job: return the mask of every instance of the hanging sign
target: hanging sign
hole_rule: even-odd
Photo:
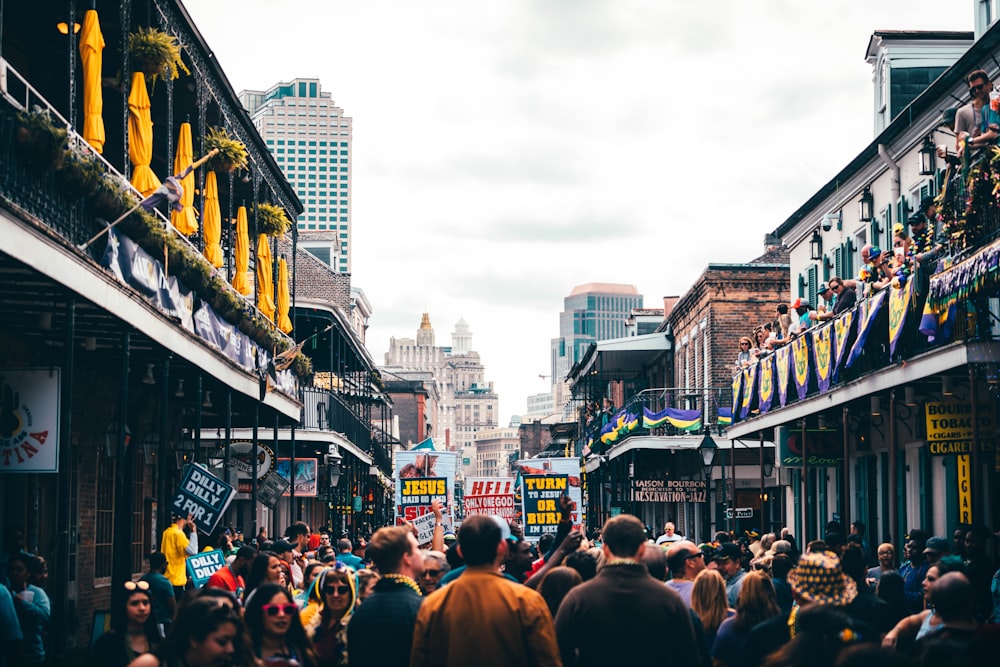
[[[290,486],[289,481],[278,473],[274,472],[264,477],[258,484],[256,498],[262,503],[269,507],[273,508],[283,494],[287,491]],[[252,492],[252,484],[250,490]]]
[[[171,509],[174,514],[191,517],[196,527],[206,534],[212,534],[236,493],[233,487],[221,479],[215,476],[199,464],[195,463],[186,466],[179,486],[172,497]]]
[[[0,372],[0,473],[23,473],[58,472],[59,417],[60,413],[60,369],[31,370],[27,369],[5,369]]]
[[[968,401],[942,401],[925,403],[926,435],[930,455],[957,455],[973,453],[973,433],[972,404]],[[996,421],[994,415],[994,405],[990,403],[981,403],[976,406],[976,417],[980,451],[993,451],[996,443]]]

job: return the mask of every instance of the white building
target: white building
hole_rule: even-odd
[[[335,105],[329,93],[322,91],[319,79],[297,78],[289,82],[281,82],[264,91],[243,90],[239,97],[279,166],[295,189],[304,206],[304,211],[298,220],[299,244],[340,272],[351,272],[351,202],[352,119],[344,115],[343,109]]]
[[[520,440],[518,428],[493,428],[480,431],[475,434],[475,466],[476,476],[501,477],[512,476],[511,461],[519,458],[520,446]]]

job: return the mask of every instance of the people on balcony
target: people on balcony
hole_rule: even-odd
[[[938,208],[933,196],[926,196],[921,200],[920,209],[910,216],[908,220],[913,247],[914,258],[928,277],[933,272],[945,246],[945,239],[937,223]]]
[[[822,297],[825,303],[819,305],[817,311],[809,313],[810,318],[814,321],[825,321],[833,318],[836,299],[836,293],[827,282],[821,282],[817,289],[818,296]]]
[[[602,399],[601,418],[601,423],[602,427],[606,425],[612,421],[615,412],[615,408],[610,398],[606,397]]]
[[[812,326],[813,321],[810,317],[810,312],[811,308],[809,302],[799,298],[793,302],[792,307],[796,313],[796,317],[790,329],[790,333],[793,338],[803,333]]]
[[[739,340],[739,350],[735,362],[735,370],[738,371],[748,366],[751,362],[751,352],[752,342],[750,338],[746,336],[742,336]]]
[[[911,240],[902,224],[896,224],[893,229],[893,255],[890,263],[891,283],[896,287],[902,286],[912,273],[914,269],[914,260]]]
[[[863,264],[856,279],[848,279],[844,281],[846,285],[861,291],[864,297],[885,287],[891,280],[891,276],[888,272],[887,265],[891,253],[882,251],[877,245],[865,244],[861,250],[861,257]]]
[[[956,151],[962,156],[967,146],[974,150],[989,146],[995,145],[1000,134],[1000,98],[991,95],[993,88],[987,73],[981,69],[972,72],[967,78],[971,101],[958,109],[956,116]]]

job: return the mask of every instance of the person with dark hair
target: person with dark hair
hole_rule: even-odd
[[[725,620],[735,615],[735,610],[729,607],[723,578],[717,571],[705,569],[697,575],[691,592],[691,608],[698,616],[702,623],[708,642],[710,653],[720,626]]]
[[[942,628],[942,619],[934,608],[931,598],[931,590],[936,581],[945,574],[955,572],[964,575],[965,565],[959,558],[946,556],[941,559],[938,563],[929,567],[922,586],[924,597],[924,604],[929,607],[918,613],[906,616],[896,623],[886,634],[883,639],[883,646],[895,648],[901,640],[905,645],[937,632]]]
[[[963,551],[966,562],[966,573],[972,588],[977,618],[984,620],[990,616],[993,606],[991,587],[992,578],[997,568],[987,551],[987,542],[990,537],[990,531],[981,525],[967,531]]]
[[[17,618],[12,596],[6,586],[0,584],[0,666],[7,665],[19,665],[23,649],[23,636]]]
[[[859,544],[845,549],[841,562],[844,573],[853,579],[858,589],[858,596],[849,604],[848,613],[866,623],[881,635],[891,629],[894,625],[890,619],[890,610],[887,603],[877,597],[866,581],[867,570],[865,556]]]
[[[323,667],[344,664],[346,660],[347,625],[351,617],[357,601],[356,579],[353,570],[345,563],[338,561],[334,566],[321,571],[309,590],[308,603],[301,613],[301,619],[308,635],[312,640],[319,664]]]
[[[244,617],[254,654],[266,667],[317,667],[316,658],[299,617],[299,609],[287,589],[279,584],[265,583],[254,590],[248,598],[245,606]]]
[[[560,662],[551,616],[545,601],[536,591],[502,577],[498,569],[507,556],[509,525],[497,517],[473,514],[462,522],[458,535],[458,545],[466,565],[464,575],[426,598],[417,615],[410,664],[414,667],[462,667],[473,664],[485,667],[518,665],[557,666]]]
[[[577,571],[584,582],[591,580],[596,576],[597,570],[597,560],[587,551],[575,551],[567,556],[563,562],[564,565]]]
[[[745,644],[752,630],[755,626],[780,614],[780,609],[777,603],[773,586],[767,574],[757,571],[746,574],[736,605],[736,615],[721,622],[712,647],[713,664],[733,667],[739,664]]]
[[[214,598],[209,597],[196,599],[179,611],[167,637],[150,653],[143,654],[131,663],[129,667],[171,667],[175,665],[185,665],[189,667],[220,665],[224,664],[236,667],[254,667],[255,660],[245,635],[244,624],[238,612]]]
[[[160,551],[154,551],[146,556],[149,563],[149,570],[139,579],[149,584],[149,592],[152,602],[152,610],[155,621],[159,627],[161,636],[165,636],[168,629],[173,620],[176,609],[177,599],[172,585],[164,574],[167,564],[165,556]]]
[[[788,581],[788,575],[794,567],[793,560],[786,554],[780,553],[771,558],[770,568],[770,572],[776,596],[776,601],[782,613],[787,615],[790,611],[794,600],[790,585]]]
[[[19,553],[9,556],[7,563],[7,574],[15,610],[23,638],[23,665],[45,664],[46,660],[44,637],[51,618],[51,604],[45,591],[29,583],[29,562],[34,557]]]
[[[738,598],[746,572],[742,566],[742,553],[738,544],[731,542],[726,542],[719,545],[712,560],[717,564],[717,570],[726,578],[727,595],[730,606],[736,608]]]
[[[884,600],[888,604],[887,620],[894,626],[901,620],[909,614],[907,602],[904,593],[904,581],[896,571],[884,573],[877,582],[876,593],[880,599]]]
[[[232,563],[213,573],[205,585],[209,587],[217,588],[235,593],[238,599],[242,599],[245,586],[245,577],[249,576],[251,565],[256,558],[257,554],[256,550],[251,547],[244,546],[239,548]]]
[[[926,538],[920,540],[912,539],[917,530],[910,533],[911,539],[904,544],[904,555],[908,560],[899,568],[899,574],[904,580],[904,592],[909,605],[910,613],[917,613],[922,609],[924,597],[923,585],[929,566],[924,555],[924,551]]]
[[[937,581],[930,587],[930,599],[936,614],[941,620],[941,629],[935,634],[917,640],[918,651],[932,641],[946,641],[959,642],[968,646],[974,638],[980,624],[976,621],[972,586],[968,578],[960,572],[950,572],[941,575]]]
[[[382,577],[375,585],[374,592],[352,617],[348,629],[348,642],[351,667],[406,667],[409,663],[417,614],[423,600],[417,582],[424,567],[424,557],[412,532],[404,526],[381,527],[372,537],[366,553]]]
[[[1000,135],[1000,118],[995,110],[990,107],[990,92],[994,89],[986,70],[978,69],[968,75],[967,80],[971,97],[971,101],[960,107],[956,113],[956,152],[961,156],[964,148],[970,153],[974,150],[988,146],[993,146]]]
[[[258,553],[250,565],[244,593],[244,600],[256,588],[265,582],[281,583],[282,573],[282,563],[277,554],[269,551],[263,551]]]
[[[811,605],[802,609],[797,615],[794,632],[790,641],[765,660],[764,665],[768,667],[797,667],[807,664],[811,667],[833,667],[841,651],[856,643],[877,641],[877,636],[872,636],[866,628],[842,609],[831,605]]]
[[[558,609],[566,595],[575,587],[583,583],[583,579],[575,569],[564,566],[556,566],[544,574],[542,580],[539,584],[538,589],[545,601],[553,618],[557,615]]]
[[[161,639],[156,620],[152,611],[152,599],[148,582],[142,580],[135,582],[130,580],[123,583],[126,592],[125,596],[111,596],[119,605],[111,613],[111,630],[100,637],[91,647],[87,663],[91,667],[126,667],[138,656],[154,649]]]
[[[175,597],[179,599],[183,596],[188,580],[186,565],[187,556],[195,554],[198,550],[197,531],[191,532],[191,516],[174,515],[172,522],[164,531],[161,538],[161,545],[160,550],[166,558],[167,564],[165,575],[174,588]]]
[[[285,530],[285,537],[293,547],[289,565],[293,586],[300,590],[303,586],[304,569],[307,563],[306,553],[308,549],[310,530],[308,524],[302,521],[296,521]]]
[[[695,637],[690,611],[677,593],[651,577],[641,560],[647,542],[643,524],[634,516],[624,514],[609,519],[603,529],[605,564],[593,579],[571,590],[562,602],[555,620],[559,649],[565,667],[577,665],[649,664],[662,661],[662,646],[670,646],[670,661],[682,665],[702,665],[702,657]]]

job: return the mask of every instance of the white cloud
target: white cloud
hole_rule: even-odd
[[[440,342],[446,342],[455,322],[464,315],[499,393],[503,419],[524,410],[525,395],[545,391],[550,339],[557,335],[562,299],[574,285],[592,281],[635,283],[653,308],[663,295],[684,293],[707,263],[746,261],[761,253],[763,235],[774,229],[872,140],[872,74],[863,54],[874,29],[972,29],[972,2],[949,8],[936,0],[847,0],[828,4],[785,0],[693,2],[686,0],[507,0],[495,4],[454,0],[346,2],[342,0],[186,0],[185,4],[236,89],[264,87],[297,77],[315,76],[354,120],[354,284],[363,288],[375,307],[368,347],[380,362],[391,336],[413,337],[425,307],[431,314]]]

